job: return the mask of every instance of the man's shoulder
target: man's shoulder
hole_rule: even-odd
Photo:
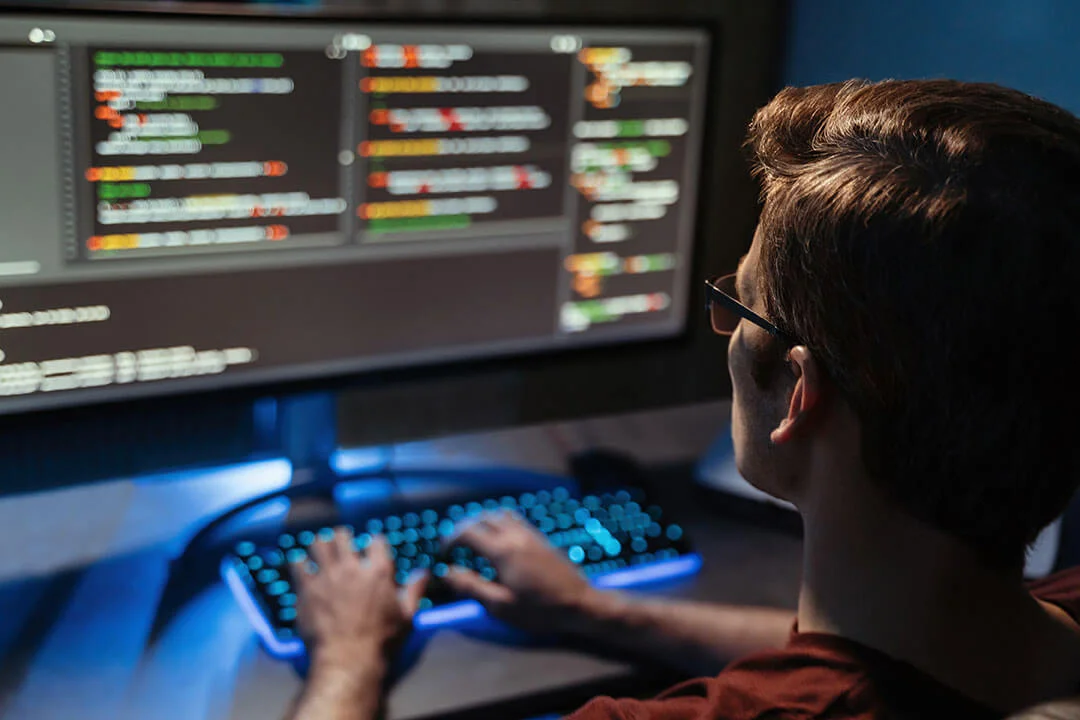
[[[1075,622],[1080,623],[1080,566],[1061,571],[1041,579],[1028,583],[1028,588],[1032,595],[1042,601],[1054,604],[1060,607],[1072,617]]]
[[[796,633],[786,648],[758,653],[732,663],[719,676],[690,681],[675,687],[650,701],[598,699],[570,717],[574,720],[747,720],[764,717],[789,720],[877,720],[881,718],[933,716],[978,719],[996,716],[918,670],[873,649],[841,637],[817,633]]]
[[[747,720],[764,717],[805,720],[831,718],[847,720],[871,720],[880,716],[872,685],[857,657],[827,640],[815,643],[815,638],[807,636],[782,649],[754,654],[733,663],[716,677],[696,679],[677,685],[652,700],[617,700],[601,697],[585,706],[567,720],[696,720],[700,718],[715,718],[725,720]]]

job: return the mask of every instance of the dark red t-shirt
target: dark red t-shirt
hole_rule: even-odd
[[[788,645],[781,650],[758,653],[730,665],[716,677],[693,680],[677,685],[651,700],[596,698],[566,720],[738,720],[793,719],[878,720],[884,717],[933,717],[977,720],[1002,718],[1002,714],[983,706],[944,685],[914,667],[861,644],[837,636],[818,633],[794,633]],[[1080,624],[1080,568],[1075,568],[1032,583],[1029,590],[1039,599],[1059,606]]]

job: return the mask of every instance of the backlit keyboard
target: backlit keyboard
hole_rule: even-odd
[[[700,568],[700,557],[693,553],[681,527],[639,490],[627,489],[576,497],[565,487],[497,497],[364,519],[351,524],[356,548],[362,551],[378,533],[386,538],[395,562],[398,583],[404,583],[413,570],[427,569],[435,579],[414,620],[417,628],[440,626],[481,616],[484,610],[477,602],[454,597],[437,579],[446,575],[453,564],[472,569],[491,580],[497,579],[497,573],[487,560],[464,547],[445,548],[445,539],[452,534],[459,522],[489,510],[510,509],[527,518],[598,587],[621,588],[692,574]],[[240,540],[222,561],[222,574],[233,594],[247,613],[268,652],[278,657],[294,657],[303,654],[303,646],[295,631],[297,597],[290,582],[288,562],[306,560],[308,547],[320,537],[333,537],[333,526],[290,528],[268,543],[251,540]]]

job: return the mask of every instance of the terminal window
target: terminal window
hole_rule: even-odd
[[[339,24],[172,20],[163,24],[126,16],[0,18],[0,88],[21,100],[0,112],[0,412],[114,396],[301,378],[412,364],[660,337],[678,333],[685,322],[705,97],[708,35],[692,29],[376,25],[357,29]]]

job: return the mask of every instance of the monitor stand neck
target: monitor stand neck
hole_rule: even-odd
[[[319,489],[325,489],[327,493],[331,492],[334,485],[341,480],[329,462],[302,466],[293,466],[289,487],[296,488],[301,486],[308,487],[314,490]]]
[[[294,468],[291,485],[314,483],[332,485],[338,478],[332,466],[333,454],[337,444],[337,410],[336,395],[328,392],[283,397],[277,401],[277,432],[279,445]]]

